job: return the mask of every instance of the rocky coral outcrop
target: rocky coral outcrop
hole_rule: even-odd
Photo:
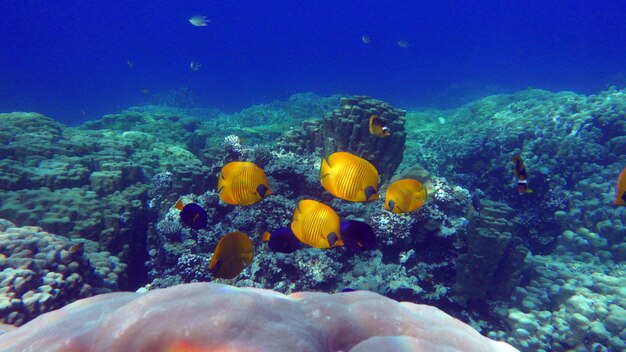
[[[0,216],[10,219],[19,225],[35,224],[52,233],[62,233],[68,237],[88,239],[100,243],[102,251],[109,251],[131,265],[140,277],[145,257],[145,236],[150,213],[147,202],[148,183],[152,174],[171,169],[177,181],[172,191],[191,190],[202,192],[206,190],[205,177],[208,171],[196,157],[184,148],[160,142],[158,137],[142,131],[112,131],[94,123],[99,129],[90,131],[87,125],[77,129],[64,126],[42,115],[31,113],[0,114],[0,189]],[[100,120],[104,125],[113,124],[114,118]]]
[[[17,227],[9,221],[0,218],[0,291],[0,322],[15,325],[21,325],[41,314],[61,307],[78,299],[87,297],[97,293],[108,292],[119,288],[118,283],[125,270],[125,264],[120,263],[119,259],[106,252],[95,252],[93,245],[72,241],[65,237],[48,233],[37,227]]]
[[[383,177],[390,178],[402,160],[402,155],[406,139],[404,111],[393,107],[386,103],[366,96],[355,96],[351,98],[342,98],[340,102],[340,108],[326,114],[322,119],[309,120],[302,122],[302,130],[291,130],[286,132],[276,145],[280,148],[301,154],[317,152],[325,156],[337,151],[347,151],[366,159],[373,163]],[[380,138],[369,134],[369,122],[370,116],[376,114],[385,121],[392,132],[390,137]]]
[[[112,293],[82,300],[55,312],[46,314],[19,329],[0,336],[0,350],[31,350],[64,351],[70,349],[84,351],[167,351],[183,349],[190,350],[283,351],[407,351],[424,351],[513,352],[517,350],[506,343],[494,341],[482,336],[470,327],[433,307],[405,302],[400,303],[377,294],[363,291],[337,294],[302,292],[286,296],[270,290],[234,287],[210,283],[184,285],[142,293]]]
[[[467,232],[467,251],[458,257],[455,290],[455,300],[465,306],[468,299],[485,299],[488,295],[492,298],[508,295],[520,282],[524,268],[524,259],[529,252],[520,239],[512,236],[513,223],[509,220],[514,217],[514,209],[503,203],[496,202],[485,199],[482,203],[483,207],[471,230]]]

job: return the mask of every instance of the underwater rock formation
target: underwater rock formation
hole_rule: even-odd
[[[0,322],[15,325],[21,325],[41,314],[61,307],[78,299],[100,293],[118,289],[118,279],[124,272],[126,266],[107,252],[95,253],[83,242],[71,241],[65,237],[48,233],[37,227],[18,227],[6,220],[0,218],[0,287]]]
[[[460,321],[433,307],[405,302],[400,303],[377,294],[363,291],[335,294],[301,292],[286,296],[271,290],[235,287],[211,283],[198,283],[183,285],[142,293],[116,293],[101,295],[76,302],[54,312],[43,315],[24,327],[0,336],[0,350],[12,351],[25,350],[67,351],[67,349],[85,351],[168,351],[179,350],[288,351],[383,351],[410,352],[422,351],[513,352],[518,350],[505,343],[490,340]]]
[[[464,306],[468,299],[485,299],[490,293],[493,299],[499,293],[504,296],[509,294],[520,282],[524,266],[524,260],[529,251],[521,244],[521,240],[512,236],[513,223],[508,220],[514,217],[514,209],[505,204],[484,199],[482,202],[483,208],[473,227],[467,234],[467,252],[458,257],[455,291],[455,300]]]
[[[277,146],[285,150],[301,154],[318,152],[325,156],[337,151],[347,151],[359,156],[373,163],[380,175],[387,179],[391,177],[402,160],[406,135],[404,125],[406,112],[395,108],[384,102],[365,96],[355,96],[351,98],[341,98],[340,103],[340,108],[326,114],[322,119],[309,120],[302,122],[302,130],[291,130],[286,132],[278,142]],[[384,120],[391,131],[391,136],[384,138],[376,137],[369,133],[369,120],[372,115],[377,115]]]

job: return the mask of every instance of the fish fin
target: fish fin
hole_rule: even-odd
[[[532,189],[528,188],[527,187],[526,193],[533,193],[534,191]]]
[[[320,168],[320,172],[319,177],[320,175],[320,180],[324,178],[329,175],[330,175],[330,171],[331,167],[329,161],[326,159],[328,158],[322,158],[322,160]]]
[[[334,232],[332,232],[327,236],[327,240],[331,248],[335,246],[339,240],[339,236]]]
[[[224,188],[224,186],[220,187],[217,191],[218,193],[222,193],[221,192]]]
[[[183,199],[179,199],[175,204],[175,208],[179,210],[182,210],[184,206],[182,200]]]
[[[215,263],[215,264],[213,267],[209,266],[210,271],[214,274],[212,275],[216,275],[217,271],[218,273],[220,269],[223,261],[222,258],[219,258]]]
[[[369,130],[370,134],[375,135],[374,126],[375,121],[377,117],[377,115],[373,114],[370,116],[369,123]]]
[[[377,193],[376,189],[372,186],[367,186],[364,190],[365,196],[365,200],[367,201],[375,195],[377,194]],[[378,198],[376,198],[371,199],[374,200]]]
[[[266,231],[264,233],[263,231],[262,238],[262,242],[268,242],[270,239],[270,234],[271,236],[270,232]]]
[[[268,191],[270,190],[269,187],[268,187],[263,184],[259,184],[256,189],[256,192],[260,195],[262,199],[266,197],[266,195],[269,195]]]

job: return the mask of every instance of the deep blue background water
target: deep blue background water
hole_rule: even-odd
[[[149,1],[5,1],[0,6],[0,111],[24,110],[41,112],[64,122],[73,122],[93,118],[150,100],[153,94],[183,87],[191,88],[207,106],[233,111],[253,104],[286,98],[296,92],[367,94],[404,108],[423,106],[447,107],[486,94],[534,87],[555,90],[572,90],[583,93],[595,92],[612,83],[624,87],[626,67],[626,1],[307,1],[170,1],[153,0]],[[213,20],[207,27],[194,27],[187,21],[193,14],[202,14]],[[188,68],[191,60],[198,60],[203,67],[195,73]],[[407,40],[411,46],[403,49],[396,44],[400,40]],[[365,33],[372,39],[368,46],[360,40]],[[133,69],[127,66],[128,59],[134,63]]]

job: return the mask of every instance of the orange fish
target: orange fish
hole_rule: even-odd
[[[218,190],[220,198],[223,202],[232,205],[238,205],[247,206],[255,203],[272,194],[267,178],[263,170],[255,164],[251,162],[230,162],[222,168],[218,177]]]
[[[515,165],[513,171],[514,176],[518,179],[517,187],[519,195],[524,195],[522,194],[534,192],[528,187],[528,175],[524,165],[523,161],[519,155],[515,154],[512,159],[512,161]]]
[[[385,199],[384,209],[396,214],[403,213],[409,213],[419,208],[424,205],[427,199],[427,190],[419,181],[412,179],[402,179],[394,182],[389,186],[386,192]]]
[[[369,122],[369,131],[372,135],[383,138],[391,135],[391,131],[390,130],[386,125],[385,121],[376,115],[371,115]]]
[[[296,237],[302,242],[313,247],[324,249],[344,245],[340,237],[340,221],[338,216],[332,208],[324,204],[314,200],[307,199],[299,202],[294,212],[291,228]]]
[[[378,199],[378,172],[374,166],[366,160],[350,153],[346,152],[336,152],[329,155],[327,159],[322,159],[320,170],[320,179],[323,186],[330,193],[339,198],[355,202],[364,202]]]
[[[219,241],[209,264],[209,269],[212,273],[214,277],[218,278],[231,279],[235,277],[246,267],[250,264],[254,256],[253,243],[249,237],[243,232],[236,231],[228,233],[222,237]]]
[[[621,172],[618,177],[616,189],[616,196],[613,204],[625,206],[626,204],[626,168],[624,168]]]

